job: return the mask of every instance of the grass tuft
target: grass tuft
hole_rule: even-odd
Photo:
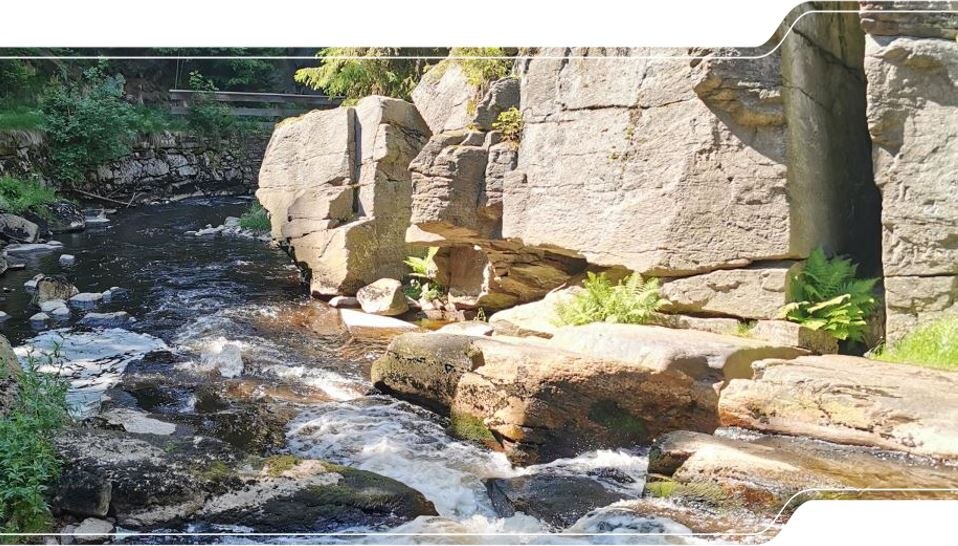
[[[919,326],[894,344],[885,347],[875,352],[875,359],[891,362],[912,364],[932,368],[948,370],[958,370],[958,316],[950,316]]]
[[[241,228],[259,232],[269,232],[271,229],[271,223],[266,210],[259,202],[253,202],[249,210],[240,216],[239,224]]]
[[[0,179],[0,211],[21,215],[30,212],[44,218],[50,217],[47,206],[61,199],[54,188],[48,187],[35,180],[25,180],[3,175]]]

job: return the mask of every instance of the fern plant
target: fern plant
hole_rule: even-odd
[[[840,340],[862,341],[869,316],[873,313],[876,305],[873,289],[877,279],[857,279],[857,266],[850,259],[839,257],[827,258],[821,248],[812,252],[801,269],[791,276],[787,293],[788,303],[781,309],[779,317],[799,324],[813,330],[823,330]]]
[[[417,300],[422,299],[430,301],[441,298],[445,293],[445,289],[433,278],[430,270],[434,268],[434,259],[439,249],[438,247],[430,247],[424,257],[410,256],[403,261],[412,270],[409,274],[411,278],[404,288],[405,295]]]
[[[589,272],[583,286],[584,290],[577,292],[570,300],[557,302],[555,308],[559,325],[578,325],[596,322],[639,324],[647,323],[666,302],[659,294],[659,279],[653,278],[647,281],[637,274],[630,275],[617,284],[612,284],[604,273],[596,274]]]

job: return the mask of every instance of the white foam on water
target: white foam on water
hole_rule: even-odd
[[[168,350],[167,344],[155,337],[119,328],[110,328],[84,332],[74,332],[67,328],[47,331],[27,340],[14,350],[23,365],[30,365],[31,358],[40,372],[55,373],[68,379],[70,387],[66,398],[72,416],[82,419],[95,414],[99,408],[104,392],[117,383],[128,364],[152,351]]]
[[[223,336],[218,336],[210,338],[204,338],[196,341],[189,348],[200,354],[200,361],[193,366],[195,370],[205,373],[218,372],[223,378],[233,378],[241,376],[244,369],[243,354],[247,347],[244,343],[229,339]]]

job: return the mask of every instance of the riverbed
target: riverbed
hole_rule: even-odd
[[[24,271],[9,271],[2,279],[4,310],[12,317],[1,327],[23,360],[38,351],[57,351],[61,357],[53,370],[70,378],[72,411],[78,419],[94,417],[104,406],[129,406],[182,423],[194,423],[203,410],[194,388],[178,388],[175,377],[229,383],[251,400],[281,399],[290,415],[282,430],[286,442],[258,443],[259,455],[286,453],[308,458],[318,458],[386,475],[422,492],[435,506],[439,516],[422,517],[393,529],[343,528],[353,536],[325,537],[324,541],[382,543],[684,543],[702,540],[686,536],[690,529],[671,520],[614,505],[597,509],[562,528],[521,512],[508,517],[499,517],[487,490],[486,479],[541,475],[557,480],[567,477],[592,479],[623,499],[638,499],[644,486],[646,461],[643,449],[593,452],[532,467],[514,468],[502,453],[448,436],[444,418],[371,390],[368,367],[383,349],[382,343],[353,339],[326,324],[334,310],[309,299],[299,272],[285,253],[258,240],[186,234],[245,211],[250,201],[238,197],[194,200],[118,211],[105,224],[93,225],[81,233],[58,235],[64,249],[30,254]],[[81,292],[103,291],[115,286],[124,289],[124,295],[102,305],[97,311],[126,311],[136,320],[123,328],[87,329],[76,325],[79,314],[40,333],[27,320],[35,311],[23,283],[40,273],[66,275]],[[190,528],[224,532],[217,541],[244,542],[244,529],[207,529],[197,522]],[[63,252],[77,257],[73,266],[60,266],[58,259]],[[268,537],[273,541],[317,541],[318,537]],[[165,376],[167,383],[137,390],[158,375]]]

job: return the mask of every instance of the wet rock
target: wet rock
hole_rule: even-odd
[[[497,312],[489,317],[489,323],[497,334],[511,336],[535,336],[547,338],[551,338],[560,327],[559,318],[555,309],[556,304],[562,301],[570,299],[581,288],[575,287],[551,292],[542,299],[534,302],[523,304]]]
[[[33,315],[29,318],[29,320],[31,327],[38,330],[47,328],[50,324],[51,318],[48,314],[41,312]]]
[[[662,432],[686,428],[711,432],[717,425],[717,395],[711,386],[674,369],[659,370],[636,363],[589,356],[514,338],[506,340],[433,333],[429,334],[405,334],[392,340],[386,354],[374,363],[371,374],[374,385],[382,391],[441,412],[448,413],[478,440],[499,442],[514,462],[525,464],[569,457],[594,449],[630,446],[646,442]]]
[[[64,254],[59,257],[58,261],[59,265],[64,267],[71,266],[75,264],[76,260],[75,256],[68,254]]]
[[[112,483],[104,473],[96,469],[86,469],[67,467],[63,471],[59,479],[59,484],[53,504],[59,512],[82,517],[90,516],[103,517],[107,515],[112,497]]]
[[[29,254],[37,252],[52,251],[58,250],[63,248],[63,244],[57,241],[50,240],[46,243],[12,244],[9,245],[4,249],[7,254]]]
[[[417,331],[419,327],[411,323],[390,317],[370,314],[350,309],[341,309],[340,313],[342,321],[351,335],[362,338],[389,338],[404,332]]]
[[[78,289],[64,276],[60,275],[54,276],[40,276],[36,281],[36,293],[33,299],[34,305],[41,305],[46,302],[53,300],[67,301],[79,293]]]
[[[82,326],[93,328],[111,328],[122,327],[130,322],[131,318],[126,311],[117,311],[119,312],[99,313],[92,312],[87,314],[78,322]]]
[[[24,283],[24,289],[29,292],[35,292],[37,288],[37,285],[40,279],[44,278],[45,275],[39,274]]]
[[[225,378],[231,378],[240,376],[243,372],[244,368],[244,363],[242,357],[243,348],[240,344],[219,338],[202,349],[200,369],[207,372],[216,372],[221,376]]]
[[[481,321],[465,321],[461,322],[456,322],[445,325],[438,330],[439,333],[467,335],[472,336],[490,336],[494,332],[494,328],[489,323]]]
[[[4,417],[16,401],[19,389],[17,378],[21,372],[21,368],[17,358],[9,342],[5,336],[0,335],[0,418]]]
[[[328,304],[332,307],[337,308],[358,308],[361,306],[359,301],[357,298],[348,296],[335,296],[329,300]]]
[[[377,315],[390,316],[400,315],[408,311],[409,307],[402,289],[402,283],[396,279],[382,278],[362,288],[356,293],[356,297],[365,313]]]
[[[768,432],[807,436],[839,443],[873,446],[958,461],[958,374],[902,364],[889,363],[848,356],[828,355],[803,357],[793,360],[766,360],[755,364],[755,379],[733,379],[722,392],[718,410],[723,424]]]
[[[656,326],[598,323],[558,329],[549,344],[559,349],[578,352],[600,358],[617,359],[635,363],[652,369],[681,371],[698,380],[720,381],[735,378],[752,378],[752,362],[767,358],[792,358],[808,353],[804,350],[786,345],[778,345],[760,340],[691,330],[678,330]]]
[[[62,321],[67,320],[71,316],[71,312],[69,308],[65,305],[61,305],[53,308],[48,313],[53,320],[58,321]]]
[[[0,312],[0,324],[10,319],[10,315],[5,312],[1,311]]]
[[[99,305],[103,299],[102,293],[80,293],[67,299],[69,305],[75,309],[84,310],[92,309]]]
[[[39,307],[42,312],[50,312],[57,308],[66,306],[66,301],[63,299],[49,299],[49,300],[42,302]]]
[[[73,530],[73,540],[79,544],[97,544],[102,543],[110,539],[114,531],[114,525],[106,520],[95,518],[86,518]]]
[[[223,226],[228,227],[240,227],[240,218],[238,217],[230,216],[224,219]]]
[[[37,242],[39,235],[39,227],[34,223],[26,219],[16,215],[7,213],[0,213],[0,237],[10,241],[22,243],[32,244]]]
[[[118,427],[128,432],[139,434],[170,435],[174,433],[177,427],[173,424],[150,417],[145,413],[124,408],[115,408],[98,414],[98,418],[103,421],[109,426]]]
[[[127,289],[114,286],[102,292],[103,300],[104,302],[108,303],[114,300],[121,300],[126,299],[129,295],[129,290]]]
[[[84,220],[86,224],[98,224],[109,223],[110,220],[107,217],[106,209],[83,209]]]
[[[610,490],[597,481],[587,476],[554,475],[546,473],[507,479],[489,479],[484,482],[494,509],[500,517],[512,517],[517,511],[547,522],[554,527],[562,529],[571,525],[586,514],[597,508],[607,506],[629,497],[623,493]]]
[[[85,216],[82,210],[73,203],[66,201],[58,201],[46,206],[49,213],[47,220],[49,230],[54,233],[71,232],[82,231],[86,225]]]
[[[958,479],[958,468],[937,466],[926,460],[912,459],[905,455],[837,445],[801,438],[762,436],[750,440],[726,438],[685,431],[676,431],[658,438],[649,452],[649,474],[654,477],[646,485],[646,495],[697,503],[720,509],[747,508],[770,518],[783,508],[793,508],[804,501],[816,498],[842,498],[842,493],[835,491],[807,492],[797,499],[791,498],[798,492],[814,488],[836,489],[855,488],[948,488]],[[854,498],[861,493],[849,491],[843,498]],[[918,497],[934,498],[934,494],[916,493]],[[900,491],[894,495],[901,498]]]

